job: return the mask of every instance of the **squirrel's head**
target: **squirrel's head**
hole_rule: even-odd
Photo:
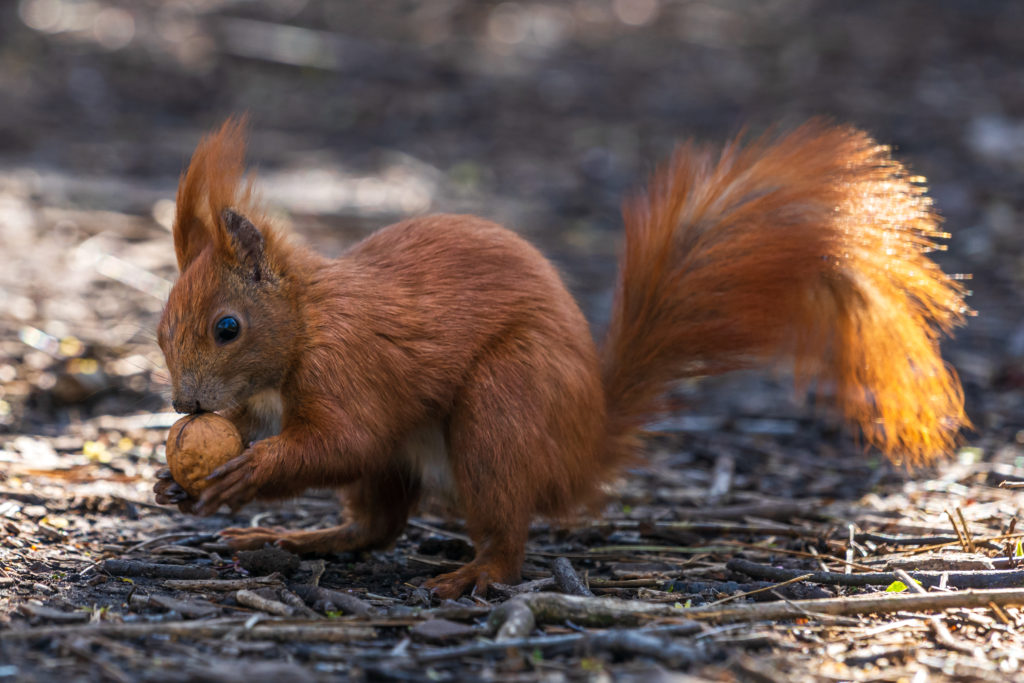
[[[179,186],[173,235],[180,276],[170,293],[158,327],[158,341],[165,357],[171,380],[173,407],[179,412],[217,411],[232,408],[262,390],[281,386],[291,354],[285,349],[297,333],[278,236],[266,226],[258,227],[257,222],[265,222],[252,202],[250,186],[240,187],[244,149],[244,122],[229,119],[216,134],[201,141]]]

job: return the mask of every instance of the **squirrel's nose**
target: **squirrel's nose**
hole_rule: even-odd
[[[172,406],[175,412],[182,413],[189,413],[189,414],[201,412],[201,409],[198,400],[194,399],[182,399],[178,398],[172,400]]]

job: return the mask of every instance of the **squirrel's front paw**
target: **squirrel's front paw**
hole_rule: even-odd
[[[163,467],[156,472],[157,481],[153,488],[157,504],[164,505],[177,505],[180,511],[186,513],[192,513],[196,502],[173,478],[169,468]]]
[[[207,516],[214,513],[223,505],[227,505],[233,512],[254,499],[262,484],[259,475],[259,443],[252,446],[239,455],[213,471],[206,479],[211,482],[200,496],[194,510],[198,515]]]

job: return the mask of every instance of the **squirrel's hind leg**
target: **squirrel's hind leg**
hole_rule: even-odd
[[[532,516],[542,507],[545,494],[561,487],[557,484],[570,478],[564,458],[572,447],[570,435],[581,421],[573,410],[576,404],[585,403],[585,383],[575,386],[566,381],[557,354],[550,351],[557,344],[547,344],[547,349],[518,338],[482,357],[459,393],[448,419],[449,462],[457,491],[458,503],[476,552],[475,559],[458,570],[432,578],[423,585],[441,598],[455,598],[469,590],[484,592],[491,583],[518,583]]]
[[[409,514],[418,501],[421,490],[419,476],[394,468],[364,477],[343,489],[341,494],[345,504],[345,516],[348,521],[344,524],[323,529],[301,530],[289,530],[277,527],[226,528],[219,533],[222,539],[235,550],[258,549],[269,543],[299,554],[325,554],[388,547],[396,540],[405,527]]]

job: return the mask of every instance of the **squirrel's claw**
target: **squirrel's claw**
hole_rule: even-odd
[[[191,513],[195,502],[183,488],[174,481],[169,469],[165,467],[156,472],[157,481],[153,488],[156,503],[162,505],[177,505],[180,511],[186,513]]]
[[[226,505],[234,512],[254,498],[258,487],[255,476],[254,448],[250,448],[238,456],[213,471],[206,479],[212,483],[201,495],[194,511],[201,516],[207,516],[217,511],[222,505]]]

